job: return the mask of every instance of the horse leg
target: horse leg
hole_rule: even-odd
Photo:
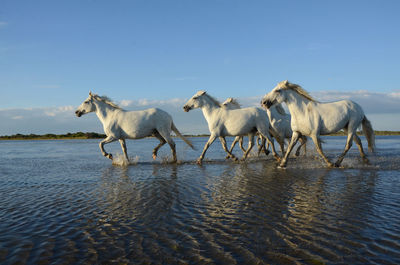
[[[264,152],[267,156],[270,152],[268,148],[269,148],[269,144],[268,142],[266,147],[266,138],[264,137],[260,134],[258,134],[257,139],[258,152],[258,156],[260,155],[261,151],[265,151]],[[259,141],[261,138],[261,144]]]
[[[348,132],[346,144],[345,148],[343,152],[339,157],[335,163],[335,167],[339,167],[344,157],[350,148],[351,148],[352,144],[353,137],[355,134],[355,132],[350,132],[349,134]]]
[[[258,157],[263,149],[263,151],[267,157],[270,152],[269,149],[268,150],[270,144],[269,143],[268,141],[267,146],[266,145],[266,138],[262,137],[264,136],[259,135],[258,139],[257,137],[258,151]],[[258,143],[258,140],[261,139],[261,144]]]
[[[300,155],[300,151],[301,147],[305,146],[304,147],[304,155],[306,152],[306,138],[303,136],[299,138],[300,144],[298,148],[296,149],[295,156],[299,156]]]
[[[122,150],[127,161],[129,161],[128,155],[127,154],[127,150],[126,143],[125,139],[119,139],[119,141],[121,145]]]
[[[116,141],[117,139],[112,136],[109,136],[103,140],[99,143],[99,147],[103,155],[104,156],[112,160],[113,158],[112,154],[110,152],[110,154],[105,151],[104,146],[106,144]]]
[[[250,133],[248,134],[249,142],[248,147],[242,158],[243,162],[246,159],[249,153],[254,145],[254,133]]]
[[[257,152],[258,157],[259,156],[262,150],[262,140],[261,138],[261,142],[260,144],[260,139],[259,135],[256,135]],[[265,145],[265,140],[264,143]]]
[[[275,147],[273,143],[273,140],[267,128],[263,129],[261,126],[260,130],[258,127],[257,129],[260,134],[266,139],[268,143],[271,147],[271,148],[273,155],[278,162],[281,160],[281,159],[277,153],[276,152]],[[267,154],[269,154],[266,151],[268,149],[265,149],[266,155]]]
[[[277,142],[279,143],[281,150],[282,157],[285,153],[284,148],[284,138],[280,138],[278,139],[277,137]]]
[[[211,134],[208,140],[203,149],[202,153],[198,159],[197,160],[197,164],[201,165],[202,163],[202,161],[206,152],[210,145],[214,142],[217,137],[216,135],[212,134]]]
[[[170,146],[173,158],[172,162],[175,163],[177,162],[176,147],[176,145],[172,138],[170,134],[170,131],[166,130],[158,130],[158,131],[161,136],[169,145]]]
[[[322,150],[321,142],[320,138],[316,135],[312,135],[311,137],[316,147],[317,151],[324,160],[327,163],[329,167],[334,167],[334,164],[328,160],[328,159],[325,155]]]
[[[165,139],[160,135],[158,131],[154,131],[156,132],[153,135],[161,142],[153,149],[152,156],[153,160],[155,160],[157,156],[157,153],[159,149],[160,148],[166,143]]]
[[[227,145],[226,142],[225,137],[220,136],[219,138],[223,148],[226,153],[227,151],[228,155],[227,154],[226,158],[231,158],[235,160],[236,160],[236,157],[227,149]]]
[[[355,134],[353,137],[354,141],[355,141],[360,153],[360,155],[364,163],[369,164],[370,164],[369,160],[366,156],[363,149],[362,143],[360,138]]]
[[[292,135],[291,140],[289,144],[285,154],[281,161],[280,165],[277,167],[281,168],[285,168],[287,164],[287,160],[290,154],[290,153],[297,142],[300,136],[300,133],[298,132],[293,132]]]
[[[232,153],[233,149],[238,141],[240,140],[240,137],[238,136],[236,136],[234,140],[231,145],[231,146],[229,150],[230,153]],[[229,158],[229,156],[225,157],[228,158]],[[221,137],[220,138],[221,140]]]
[[[243,138],[245,137],[241,136],[236,136],[239,137],[239,142],[240,148],[244,153],[246,150],[243,145],[243,141],[244,143]]]

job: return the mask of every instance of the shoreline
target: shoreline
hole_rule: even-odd
[[[106,135],[93,132],[85,132],[87,133],[80,132],[75,133],[59,134],[47,134],[41,135],[31,134],[27,135],[21,134],[10,135],[0,136],[0,141],[3,140],[64,140],[87,139],[102,139],[106,137]],[[400,135],[400,131],[375,131],[375,136],[393,136]],[[183,135],[186,137],[209,137],[209,134],[200,134],[198,135]],[[333,134],[325,135],[323,136],[345,136],[344,132],[341,131]],[[359,135],[362,135],[361,131],[356,133]],[[172,136],[175,137],[177,136]]]

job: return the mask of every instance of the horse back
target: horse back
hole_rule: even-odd
[[[221,130],[221,134],[226,135],[230,135],[234,136],[247,134],[251,131],[258,127],[262,124],[268,127],[268,115],[264,110],[254,107],[239,109],[231,110],[224,110],[218,120],[215,121],[214,126],[210,126],[210,130],[214,129],[218,130],[217,126]]]
[[[143,138],[151,135],[157,130],[165,129],[171,131],[172,117],[166,112],[160,109],[156,108],[151,108],[146,110],[134,111],[126,111],[122,113],[115,121],[115,127],[119,127],[124,138],[130,138],[134,139]]]
[[[359,126],[361,122],[364,117],[364,113],[360,105],[350,100],[344,100],[328,103],[320,103],[316,109],[321,123],[320,128],[321,134],[327,134],[336,132],[346,127],[348,127],[351,131],[355,126],[355,130]]]

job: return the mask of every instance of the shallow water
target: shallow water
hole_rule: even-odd
[[[290,159],[286,170],[276,169],[276,164],[271,156],[253,156],[246,162],[226,161],[220,144],[216,141],[207,152],[204,166],[194,164],[207,138],[192,138],[197,150],[188,149],[183,142],[176,140],[179,164],[169,164],[170,152],[167,146],[162,148],[156,161],[151,160],[151,150],[157,143],[154,138],[127,142],[131,162],[129,166],[118,165],[118,156],[121,152],[118,144],[111,144],[105,147],[117,157],[117,165],[100,155],[97,140],[17,141],[0,141],[0,264],[126,264],[388,264],[400,264],[400,136],[377,137],[377,153],[370,155],[371,165],[362,164],[355,145],[344,160],[342,168],[328,170],[315,152],[313,144],[309,143],[307,155]],[[345,142],[344,137],[325,137],[324,150],[332,160],[341,152]]]

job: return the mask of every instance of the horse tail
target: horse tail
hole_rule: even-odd
[[[176,127],[174,123],[172,121],[171,128],[178,137],[179,137],[187,144],[193,149],[195,149],[192,143],[182,135]]]
[[[362,126],[363,132],[368,142],[368,149],[370,152],[374,152],[375,150],[375,136],[374,131],[370,122],[366,117],[365,115],[364,118],[362,121]]]

